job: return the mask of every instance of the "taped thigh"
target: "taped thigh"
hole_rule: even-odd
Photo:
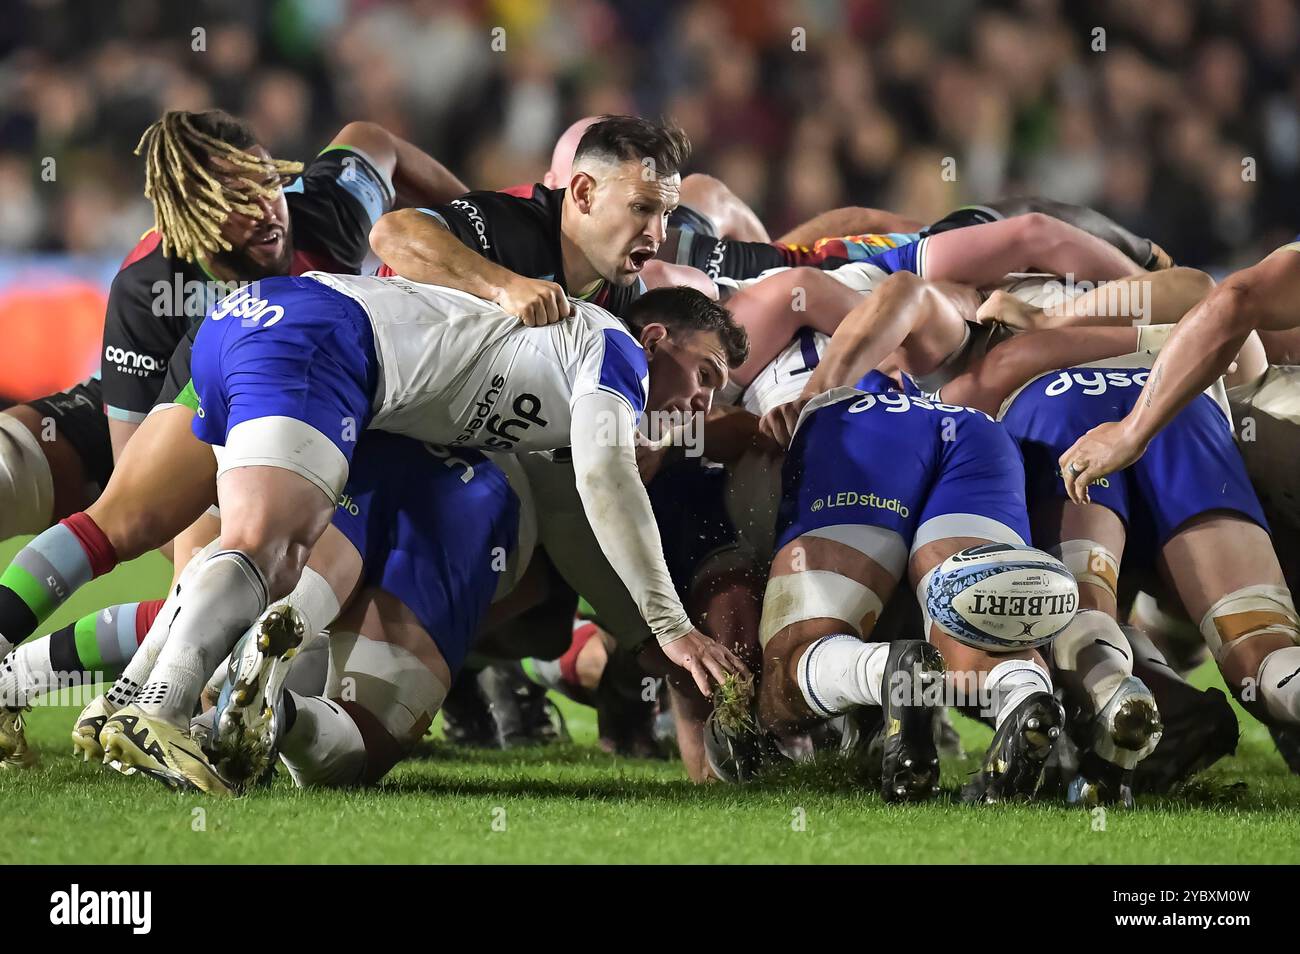
[[[870,615],[872,624],[880,614],[884,604],[879,596],[868,587],[839,573],[822,570],[806,570],[771,578],[766,588],[760,632],[760,645],[765,646],[774,636],[792,624],[818,618],[833,618],[848,623],[857,635],[862,635],[865,619]]]
[[[49,527],[53,511],[53,480],[49,464],[38,440],[22,422],[9,414],[0,414],[0,540],[21,534],[39,533]]]
[[[318,487],[333,501],[339,500],[350,469],[347,457],[329,438],[314,427],[298,419],[282,416],[271,416],[242,421],[229,430],[224,448],[213,446],[218,462],[217,477],[239,467],[258,466],[276,467],[297,473]]]
[[[424,735],[445,698],[448,687],[416,656],[402,647],[349,632],[335,632],[330,635],[330,657],[325,697],[355,703],[370,712],[400,745],[410,748]]]

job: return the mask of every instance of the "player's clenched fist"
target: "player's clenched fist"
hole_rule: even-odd
[[[670,661],[686,670],[692,677],[700,691],[706,697],[712,697],[712,685],[721,684],[728,674],[746,676],[749,672],[744,663],[726,647],[696,629],[692,629],[686,634],[663,645],[663,651]]]
[[[534,327],[554,324],[572,315],[572,307],[562,287],[554,282],[515,276],[506,284],[500,287],[494,300],[506,312],[516,315],[527,326]]]

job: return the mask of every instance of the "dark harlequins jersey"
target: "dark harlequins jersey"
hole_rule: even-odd
[[[159,396],[178,345],[201,320],[212,303],[232,289],[199,266],[162,253],[160,234],[151,229],[125,259],[111,286],[107,308],[101,365],[105,409],[111,418],[136,422],[142,420]],[[311,270],[358,274],[369,251],[368,234],[375,220],[392,206],[393,192],[391,184],[362,153],[343,145],[325,150],[312,161],[301,176],[285,188],[294,248],[290,273],[296,275]]]

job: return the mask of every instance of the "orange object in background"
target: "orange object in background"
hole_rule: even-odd
[[[105,313],[106,293],[96,285],[76,279],[56,282],[42,281],[31,286],[15,283],[0,292],[0,395],[14,402],[21,402],[62,390],[89,376],[97,367]]]

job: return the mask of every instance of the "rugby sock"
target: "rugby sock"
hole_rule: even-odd
[[[1133,661],[1127,641],[1117,622],[1106,613],[1098,610],[1081,610],[1051,644],[1050,651],[1062,683],[1070,692],[1087,694],[1091,701],[1094,712],[1099,712],[1107,705],[1122,682],[1132,674]]]
[[[584,687],[577,672],[578,658],[592,638],[598,637],[600,631],[596,624],[585,620],[575,620],[572,640],[568,649],[556,660],[547,660],[531,658],[522,660],[523,669],[531,680],[549,690],[553,690],[581,704],[592,706],[596,705],[595,692]]]
[[[366,765],[366,749],[361,730],[340,704],[318,696],[303,696],[286,690],[284,699],[287,728],[280,739],[279,756],[298,787],[351,785],[361,780]]]
[[[857,706],[870,705],[879,706],[882,701],[882,683],[889,650],[888,643],[868,643],[848,634],[836,634],[821,638],[808,646],[797,665],[797,681],[809,708],[816,716],[831,717]]]
[[[995,728],[1000,728],[1005,716],[1011,712],[1028,696],[1037,692],[1052,692],[1052,682],[1046,670],[1030,660],[1012,659],[999,662],[985,675],[984,688],[995,722]]]
[[[173,588],[157,613],[154,621],[147,631],[137,650],[106,694],[107,700],[115,711],[132,702],[149,676],[167,638],[170,623],[176,614],[180,591],[189,581],[183,576]]]
[[[1281,723],[1293,725],[1300,724],[1300,646],[1290,646],[1274,651],[1264,658],[1258,670],[1259,694],[1269,715]]]
[[[116,567],[118,560],[112,544],[92,519],[84,513],[76,513],[38,535],[20,551],[0,577],[0,656],[23,641],[79,588]]]
[[[85,677],[104,678],[116,676],[133,655],[163,604],[162,599],[110,607],[84,617],[74,623],[47,636],[24,643],[0,664],[0,705],[24,706],[37,696],[60,689],[86,684]]]
[[[207,680],[244,632],[267,607],[267,585],[259,569],[245,554],[236,550],[221,550],[207,558],[184,589],[175,598],[176,610],[169,622],[164,644],[147,682],[136,697],[136,702],[144,712],[175,724],[187,724]]]

